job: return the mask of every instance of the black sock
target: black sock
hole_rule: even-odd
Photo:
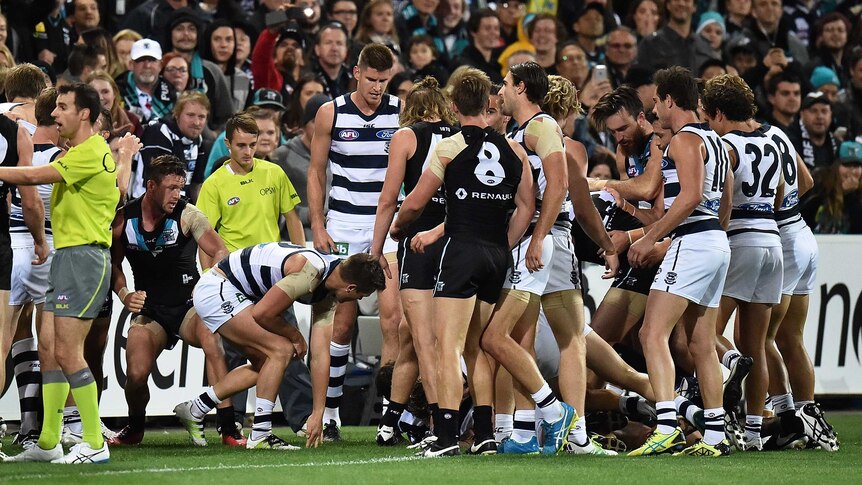
[[[394,401],[390,401],[387,408],[386,412],[381,420],[381,425],[396,428],[403,412],[406,404],[399,403]]]
[[[439,419],[435,420],[435,433],[438,445],[447,447],[458,443],[459,427],[459,413],[457,410],[443,409],[439,409],[437,415]]]
[[[492,407],[490,406],[475,406],[473,409],[473,427],[475,435],[478,440],[493,439],[494,433]]]
[[[235,428],[236,426],[234,418],[234,410],[232,406],[221,408],[216,409],[217,420],[218,426],[222,433],[229,431]]]
[[[145,430],[145,423],[146,415],[140,415],[138,416],[129,416],[129,421],[128,426],[130,431],[137,432]]]
[[[429,424],[429,428],[433,431],[435,426],[438,421],[439,407],[437,403],[428,403],[428,407],[432,420],[433,421]]]

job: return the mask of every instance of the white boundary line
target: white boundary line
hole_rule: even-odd
[[[364,465],[412,461],[422,458],[414,456],[397,456],[360,460],[294,463],[254,464],[225,465],[186,467],[179,468],[173,467],[111,470],[97,471],[91,466],[80,467],[76,466],[69,466],[70,471],[75,468],[81,472],[54,474],[32,474],[2,475],[3,481],[74,478],[84,478],[106,476],[140,474],[154,474],[184,472],[247,469],[293,468]],[[53,465],[59,469],[63,465]],[[85,467],[93,472],[84,471]],[[4,465],[0,465],[1,472]]]

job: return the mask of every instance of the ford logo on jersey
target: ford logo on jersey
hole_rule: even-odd
[[[240,198],[238,197],[231,197],[227,202],[228,205],[231,206],[235,205],[240,202]]]
[[[716,199],[711,199],[703,202],[703,207],[712,213],[717,214],[721,204],[721,198],[714,198]]]
[[[359,137],[359,132],[355,130],[350,129],[340,130],[339,135],[338,135],[340,139],[348,141],[354,140]]]
[[[740,205],[740,209],[748,211],[757,212],[762,212],[766,213],[773,212],[773,208],[772,204],[766,203],[746,203]]]
[[[782,207],[783,208],[796,206],[799,202],[798,190],[794,190],[786,195],[783,200]]]
[[[385,140],[390,140],[392,137],[395,131],[394,129],[384,129],[386,130],[381,130],[376,133],[377,138]]]

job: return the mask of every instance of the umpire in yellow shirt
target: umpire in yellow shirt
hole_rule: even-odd
[[[5,457],[5,461],[47,461],[72,464],[103,463],[109,461],[109,451],[101,433],[96,384],[83,355],[84,342],[93,320],[97,316],[109,290],[111,232],[110,227],[119,199],[116,170],[117,165],[105,140],[94,128],[101,107],[98,93],[88,85],[79,83],[59,87],[54,116],[61,136],[68,139],[71,146],[68,152],[44,167],[0,168],[0,180],[19,185],[54,184],[51,199],[53,232],[56,251],[50,271],[44,318],[39,336],[39,351],[42,369],[44,416],[42,430],[37,445],[15,456]],[[75,446],[64,456],[60,440],[63,408],[70,390],[78,406],[83,425],[83,442]],[[120,140],[119,157],[127,159],[140,149],[139,139],[128,134]]]

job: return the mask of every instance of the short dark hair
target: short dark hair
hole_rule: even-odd
[[[766,89],[768,95],[773,95],[777,92],[779,84],[783,82],[794,84],[799,84],[801,89],[803,83],[800,77],[794,73],[786,71],[780,72],[771,78],[767,84]],[[851,68],[852,64],[850,64]]]
[[[37,123],[37,126],[47,127],[55,125],[56,121],[51,114],[56,107],[56,101],[58,94],[57,89],[53,88],[45,88],[36,98],[34,111]]]
[[[340,264],[342,277],[346,282],[356,284],[358,293],[370,293],[385,289],[386,285],[386,277],[376,257],[366,253],[358,253],[349,257]]]
[[[405,54],[409,57],[410,51],[415,45],[425,45],[430,48],[435,59],[440,58],[439,52],[432,37],[428,35],[417,35],[410,38],[408,42]]]
[[[655,71],[652,69],[638,65],[633,65],[628,71],[623,81],[625,84],[630,86],[635,89],[643,86],[650,85],[655,83],[654,79]]]
[[[315,37],[315,45],[319,45],[322,39],[322,35],[325,31],[330,30],[337,30],[343,33],[348,41],[350,37],[346,30],[346,28],[341,22],[335,21],[330,21],[325,23],[320,26]]]
[[[590,118],[599,130],[604,130],[607,119],[616,114],[620,111],[624,110],[633,117],[637,118],[640,113],[644,112],[644,106],[635,88],[627,85],[623,85],[604,95],[603,95],[595,105],[590,115]]]
[[[88,67],[92,69],[98,68],[99,64],[99,55],[106,55],[105,51],[101,46],[95,45],[74,45],[68,58],[68,70],[71,75],[78,77],[83,73],[84,68]]]
[[[230,141],[237,130],[256,135],[259,135],[259,129],[255,120],[252,116],[244,112],[240,112],[235,114],[228,119],[225,129],[225,138]]]
[[[385,71],[391,69],[394,63],[393,54],[390,48],[380,43],[368,43],[361,51],[356,65],[361,69],[370,68],[379,71]]]
[[[465,116],[477,116],[483,113],[487,108],[491,85],[490,80],[486,73],[478,69],[470,67],[464,67],[457,70],[449,79],[449,85],[452,86],[451,94],[451,98],[461,114]]]
[[[530,38],[538,22],[544,20],[549,20],[553,22],[555,27],[555,35],[558,41],[563,38],[566,31],[565,27],[559,19],[554,15],[547,13],[538,13],[529,22],[526,27],[527,38]]]
[[[702,78],[704,74],[709,68],[716,67],[721,67],[726,73],[727,69],[726,65],[722,60],[718,59],[710,58],[702,63],[698,68],[698,76]]]
[[[669,68],[663,69],[658,71],[655,76],[655,82],[657,86],[657,95],[662,100],[669,96],[673,99],[674,103],[682,109],[690,111],[696,111],[698,106],[698,91],[696,79],[688,69],[680,66],[674,66]]]
[[[533,61],[529,61],[512,66],[509,70],[512,76],[515,85],[523,82],[525,86],[525,90],[528,100],[536,104],[541,104],[547,93],[549,85],[548,80],[548,75],[540,65]]]
[[[145,169],[144,174],[144,181],[145,183],[151,180],[158,184],[168,175],[175,175],[186,178],[186,164],[175,155],[160,155],[151,160],[149,164]]]
[[[488,8],[482,8],[475,11],[471,14],[469,19],[467,25],[468,32],[473,33],[478,32],[482,19],[491,17],[499,19],[499,15],[495,11]]]
[[[730,121],[746,121],[754,116],[756,109],[755,97],[753,92],[746,82],[740,77],[736,75],[723,74],[715,77],[706,82],[701,99],[704,111],[709,117],[715,117],[719,109]]]
[[[78,83],[60,85],[57,89],[59,95],[63,95],[73,93],[75,97],[75,104],[76,110],[80,111],[87,108],[90,111],[88,119],[92,125],[97,121],[101,111],[101,104],[98,93],[94,88],[87,84],[78,82]]]
[[[102,107],[100,110],[99,117],[101,118],[102,130],[100,131],[107,131],[113,133],[113,117],[110,110],[106,108]]]
[[[41,69],[34,65],[29,63],[25,63],[14,66],[10,69],[5,80],[5,90],[6,98],[10,101],[18,97],[25,98],[36,98],[46,86],[45,76]]]

